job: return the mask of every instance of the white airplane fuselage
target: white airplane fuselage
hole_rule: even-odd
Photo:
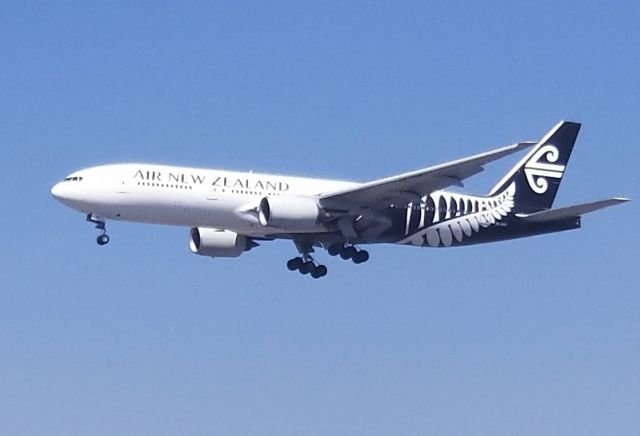
[[[94,167],[76,171],[52,187],[51,194],[64,204],[81,212],[105,219],[191,227],[209,227],[229,230],[249,236],[260,236],[281,232],[282,229],[261,225],[258,219],[256,208],[263,197],[296,196],[311,196],[323,192],[339,190],[358,186],[358,183],[341,181],[265,174],[147,164],[115,164]],[[321,232],[327,230],[320,222],[317,227],[306,230],[310,232]]]
[[[132,163],[98,166],[74,172],[52,187],[51,193],[60,202],[85,214],[100,232],[95,242],[102,246],[109,242],[105,220],[115,220],[190,227],[189,249],[195,254],[210,257],[236,257],[268,240],[291,239],[301,256],[288,260],[287,269],[318,278],[327,274],[326,266],[319,264],[312,255],[316,248],[326,249],[329,254],[359,264],[369,260],[369,254],[357,245],[389,243],[426,247],[447,247],[481,244],[580,228],[582,215],[628,201],[621,197],[551,209],[580,127],[578,123],[560,122],[538,142],[526,141],[443,164],[364,183],[196,168]],[[487,195],[479,196],[443,190],[483,170],[485,164],[525,148],[532,148],[494,187]]]

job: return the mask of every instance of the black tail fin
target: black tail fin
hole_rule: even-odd
[[[489,195],[495,195],[515,183],[514,208],[517,212],[530,213],[551,208],[575,142],[580,128],[580,124],[571,122],[560,122],[549,131],[518,164],[509,171],[506,175],[491,191]]]

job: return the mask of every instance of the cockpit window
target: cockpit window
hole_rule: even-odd
[[[83,179],[83,177],[75,176],[73,177],[67,177],[63,180],[66,181],[82,181]]]

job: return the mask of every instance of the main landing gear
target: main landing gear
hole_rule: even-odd
[[[99,230],[100,232],[99,236],[96,239],[97,244],[101,246],[105,245],[109,242],[110,238],[106,233],[106,225],[105,221],[94,215],[90,213],[87,216],[85,220],[94,224],[95,224],[95,228]]]
[[[353,263],[358,264],[363,263],[369,260],[369,253],[365,250],[358,250],[355,246],[351,245],[337,244],[333,244],[328,247],[327,252],[332,256],[340,256],[343,260],[347,260],[351,259]]]
[[[303,257],[297,257],[290,259],[287,263],[287,268],[291,271],[298,271],[304,275],[308,274],[315,279],[323,277],[327,274],[327,267],[323,265],[317,264],[310,255],[306,255]]]
[[[287,268],[291,271],[298,271],[304,275],[308,274],[315,279],[323,277],[327,274],[327,267],[316,262],[311,255],[314,251],[313,246],[310,244],[296,241],[295,244],[301,256],[290,259],[287,263]],[[354,263],[358,264],[366,262],[369,258],[369,253],[364,250],[360,250],[353,245],[340,243],[330,245],[327,249],[328,253],[332,256],[339,256],[345,260],[351,259]]]
[[[327,267],[316,262],[311,255],[314,251],[312,244],[298,241],[294,242],[301,256],[290,259],[287,263],[287,268],[291,271],[298,271],[304,275],[308,274],[315,279],[326,276],[327,272]]]

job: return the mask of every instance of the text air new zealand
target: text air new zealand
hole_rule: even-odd
[[[368,261],[369,253],[358,247],[366,244],[389,243],[428,247],[449,247],[499,241],[579,228],[581,215],[628,201],[621,197],[553,209],[552,207],[580,128],[578,123],[560,122],[538,142],[521,142],[488,152],[420,170],[364,183],[207,169],[131,163],[93,167],[74,172],[51,188],[52,195],[62,203],[85,214],[100,232],[97,241],[100,246],[109,243],[105,225],[107,219],[189,227],[189,247],[194,254],[212,257],[236,257],[266,241],[284,239],[293,241],[300,255],[287,261],[287,268],[318,278],[327,274],[327,268],[312,257],[317,248],[325,249],[329,254],[358,264]],[[462,185],[462,181],[482,171],[485,164],[527,148],[531,150],[484,196],[448,192],[444,188]]]

